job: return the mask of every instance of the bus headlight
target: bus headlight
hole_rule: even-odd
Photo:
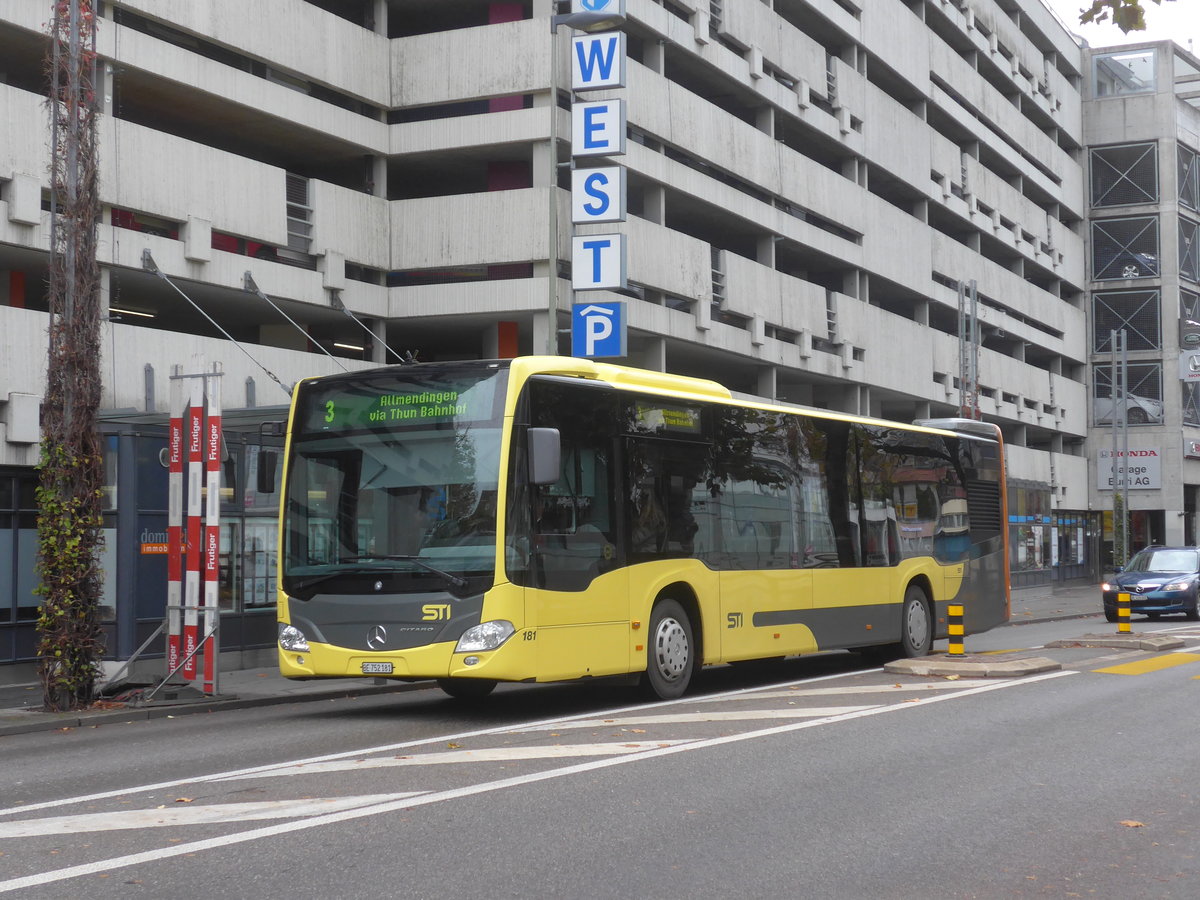
[[[279,623],[278,641],[281,648],[286,651],[299,652],[309,652],[310,648],[304,633],[293,625]]]
[[[498,648],[516,631],[512,623],[505,620],[494,620],[471,627],[459,638],[456,648],[455,653],[490,651]]]

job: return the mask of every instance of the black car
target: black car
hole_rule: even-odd
[[[1117,574],[1102,584],[1104,613],[1109,622],[1117,622],[1117,594],[1124,591],[1130,595],[1130,612],[1144,614],[1151,618],[1170,613],[1184,613],[1189,620],[1200,621],[1200,547],[1170,547],[1152,546],[1137,552]]]

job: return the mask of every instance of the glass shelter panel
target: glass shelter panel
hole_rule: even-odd
[[[1099,98],[1149,92],[1153,92],[1156,87],[1155,66],[1156,54],[1153,48],[1093,56],[1093,96]]]

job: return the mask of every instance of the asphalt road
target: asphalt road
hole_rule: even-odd
[[[835,654],[748,671],[723,668],[704,672],[698,691],[675,703],[642,704],[623,686],[509,686],[478,707],[462,706],[431,690],[0,738],[0,891],[23,897],[448,897],[680,898],[773,895],[829,898],[1194,897],[1200,894],[1200,789],[1194,784],[1200,624],[1163,620],[1138,630],[1170,630],[1186,640],[1185,652],[1153,654],[1097,648],[1044,651],[1064,669],[1019,680],[919,678],[866,669],[853,654]],[[1019,649],[1100,627],[1087,620],[1011,627],[970,639],[969,651]]]

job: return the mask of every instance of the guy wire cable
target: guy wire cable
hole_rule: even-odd
[[[337,364],[342,371],[347,371],[346,367],[337,358],[318,342],[312,340],[311,336],[265,293],[257,285],[250,271],[245,271],[244,276],[244,289],[254,294],[266,302],[312,343],[316,345],[320,350]]]
[[[154,261],[150,249],[144,247],[142,255],[142,266],[144,270],[156,275],[166,282],[171,287],[197,311],[203,316],[232,343],[236,346],[285,392],[290,396],[292,392],[275,374],[268,369],[251,354],[204,310],[198,305],[169,278],[159,268]]]
[[[332,301],[334,308],[339,310],[358,324],[373,340],[377,339],[383,344],[384,348],[403,364],[406,360],[411,359],[412,353],[408,358],[402,355],[389,346],[384,338],[376,336],[367,325],[360,320],[349,310],[341,299],[339,291],[335,290],[332,293]]]

